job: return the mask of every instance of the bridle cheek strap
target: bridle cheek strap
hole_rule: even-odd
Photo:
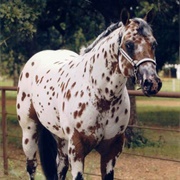
[[[131,64],[134,68],[134,74],[136,81],[137,79],[137,75],[138,67],[142,64],[146,62],[151,62],[155,65],[156,65],[156,61],[154,59],[148,58],[144,58],[140,60],[139,61],[135,60],[134,60],[121,48],[119,48],[119,50],[122,55],[127,61],[131,63]],[[136,63],[135,64],[136,61],[138,62]]]

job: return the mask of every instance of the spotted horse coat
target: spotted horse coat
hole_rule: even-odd
[[[156,64],[154,60],[154,46],[156,42],[154,38],[150,27],[145,20],[137,18],[133,19],[125,19],[124,17],[123,22],[113,24],[105,31],[80,55],[68,50],[60,50],[54,51],[50,50],[42,51],[34,55],[26,64],[23,69],[19,79],[17,102],[17,112],[19,123],[23,131],[22,143],[24,152],[27,158],[27,171],[31,180],[34,180],[37,163],[36,154],[39,146],[41,162],[45,175],[47,179],[65,179],[68,168],[70,166],[73,179],[83,179],[84,160],[86,156],[92,149],[96,149],[101,155],[101,169],[102,179],[113,179],[116,160],[122,151],[124,139],[124,132],[128,124],[130,112],[130,104],[126,86],[126,81],[128,76],[135,76],[145,95],[157,94],[161,86],[161,82],[156,73]]]

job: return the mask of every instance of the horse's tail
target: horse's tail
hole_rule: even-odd
[[[57,165],[56,161],[57,153],[57,143],[55,139],[49,130],[47,130],[43,125],[40,131],[38,142],[39,154],[42,167],[44,174],[45,175],[47,180],[56,180],[58,179],[57,172]]]

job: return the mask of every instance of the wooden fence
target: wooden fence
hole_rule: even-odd
[[[7,155],[8,149],[7,140],[8,136],[7,129],[7,119],[6,102],[6,91],[17,91],[17,88],[15,87],[4,87],[0,86],[1,96],[1,107],[2,105],[1,114],[2,118],[1,122],[2,134],[2,152],[3,162],[4,174],[8,175],[8,153]],[[180,98],[180,93],[178,92],[159,92],[155,97],[173,98]],[[180,130],[176,129],[168,129],[160,128],[148,127],[140,126],[132,125],[134,126],[129,126],[129,127],[145,129],[160,130],[180,132]],[[142,92],[141,91],[133,90],[129,90],[128,92],[130,96],[144,96]]]

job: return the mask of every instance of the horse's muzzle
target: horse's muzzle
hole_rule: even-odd
[[[146,96],[150,96],[154,95],[158,93],[162,86],[162,82],[160,78],[158,77],[152,77],[154,78],[150,78],[143,80],[145,81],[142,81],[141,87],[143,92]]]

